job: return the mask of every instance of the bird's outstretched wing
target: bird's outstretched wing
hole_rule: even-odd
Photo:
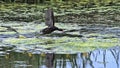
[[[45,24],[49,27],[53,27],[54,25],[54,14],[52,9],[48,8],[45,12]]]

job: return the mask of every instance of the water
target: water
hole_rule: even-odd
[[[10,24],[13,26],[10,26],[14,28],[20,33],[20,37],[13,31],[9,31],[5,28],[4,27],[0,27],[1,28],[0,33],[0,68],[120,68],[119,63],[120,65],[120,58],[119,60],[120,54],[120,45],[119,47],[120,41],[120,28],[118,27],[111,26],[105,25],[79,25],[79,26],[75,24],[74,25],[68,24],[60,24],[62,25],[57,24],[55,24],[60,26],[58,27],[62,27],[67,30],[66,33],[60,33],[58,32],[52,33],[48,35],[37,35],[36,32],[38,32],[45,27],[41,24],[29,23],[26,24],[28,25],[19,26],[17,22],[17,24],[12,24],[14,23]],[[32,28],[34,27],[36,27],[37,28]],[[2,24],[5,25],[7,24]],[[110,47],[112,48],[107,48]],[[69,26],[69,30],[68,28]]]
[[[105,50],[101,49],[93,50],[95,51],[81,53],[67,54],[63,54],[47,53],[35,54],[24,52],[16,52],[10,51],[8,50],[3,52],[2,50],[6,50],[4,48],[2,49],[1,47],[0,56],[0,68],[120,68],[120,46],[116,46]]]

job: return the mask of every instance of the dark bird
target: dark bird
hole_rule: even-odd
[[[42,31],[41,29],[42,34],[48,34],[54,32],[55,30],[62,31],[64,30],[62,29],[61,29],[55,26],[54,17],[54,15],[52,9],[48,8],[48,10],[46,10],[45,15],[45,23],[48,27],[43,29]]]

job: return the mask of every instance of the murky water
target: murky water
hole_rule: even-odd
[[[119,60],[120,54],[120,33],[119,20],[120,22],[119,16],[120,18],[118,6],[111,7],[105,8],[106,7],[99,8],[83,9],[79,10],[76,6],[76,9],[73,8],[69,10],[68,8],[58,10],[55,6],[54,8],[57,16],[61,18],[57,18],[55,19],[59,22],[66,22],[64,23],[56,23],[55,25],[61,28],[65,29],[65,31],[63,32],[56,31],[50,34],[46,35],[42,35],[40,34],[40,30],[46,27],[44,23],[38,21],[43,21],[43,10],[45,6],[40,6],[40,7],[33,5],[34,6],[17,4],[11,5],[1,4],[0,29],[0,68],[120,68],[119,63],[120,65],[120,58]],[[31,21],[35,20],[40,19],[37,21],[31,22]],[[75,24],[77,23],[85,23],[83,24]],[[108,22],[109,25],[104,24]],[[35,9],[30,9],[30,8],[34,8]],[[22,22],[22,21],[26,21],[27,22]],[[95,9],[95,13],[94,15],[94,11]],[[92,23],[94,24],[89,24]]]
[[[35,54],[24,52],[14,52],[9,50],[9,48],[7,51],[7,48],[0,47],[0,68],[120,68],[120,46],[116,46],[105,50],[101,49],[93,50],[95,51],[81,53],[67,54],[61,54],[47,53]],[[2,51],[3,49],[4,51],[4,52]]]
[[[65,24],[62,24],[56,23],[57,26],[62,28],[65,29],[65,32],[60,32],[56,31],[50,34],[46,35],[39,35],[39,31],[45,27],[46,26],[42,23],[40,24],[32,23],[28,23],[24,22],[20,23],[13,22],[12,24],[6,23],[8,24],[1,23],[0,25],[3,26],[10,26],[15,29],[19,32],[19,35],[15,32],[8,29],[4,27],[0,27],[0,68],[120,68],[119,63],[120,65],[120,58],[119,60],[120,54],[120,46],[119,48],[120,40],[120,27],[106,25],[102,24],[104,25],[97,24],[99,25],[82,25],[69,23]],[[103,48],[107,48],[108,49],[103,49]]]

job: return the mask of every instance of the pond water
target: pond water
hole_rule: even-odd
[[[44,29],[46,27],[44,22],[40,22],[44,20],[44,11],[48,5],[44,6],[43,5],[39,5],[15,4],[2,4],[1,2],[0,7],[0,58],[0,68],[120,68],[119,63],[120,65],[120,58],[119,60],[120,54],[120,29],[119,25],[120,19],[120,15],[119,6],[110,6],[94,8],[89,8],[75,7],[75,8],[67,6],[60,6],[56,7],[55,6],[51,7],[55,10],[55,20],[60,23],[55,23],[56,26],[65,30],[62,32],[56,31],[50,34],[44,35],[40,34],[40,30]],[[59,7],[60,9],[57,8]],[[22,21],[27,21],[25,22]]]
[[[93,51],[80,53],[68,54],[61,54],[47,53],[35,54],[24,52],[23,53],[11,51],[8,49],[9,50],[5,50],[8,48],[5,48],[1,47],[0,50],[1,48],[0,55],[0,68],[120,68],[120,46],[117,46],[110,48],[103,50],[105,49],[98,49]],[[4,52],[2,51],[3,49],[4,51]]]
[[[11,22],[5,23],[1,22],[0,25],[0,68],[119,68],[120,61],[119,56],[120,58],[120,27],[116,26],[107,25],[103,24],[95,24],[97,25],[91,24],[88,25],[84,24],[75,24],[69,23],[63,24],[65,23],[59,24],[61,23],[56,23],[56,27],[57,26],[66,30],[63,32],[56,31],[52,33],[47,35],[43,35],[39,34],[40,30],[46,27],[44,23],[36,23],[30,22],[32,23],[22,22]],[[19,33],[17,33],[12,30],[8,29],[5,27],[2,26],[9,26],[15,29]]]

